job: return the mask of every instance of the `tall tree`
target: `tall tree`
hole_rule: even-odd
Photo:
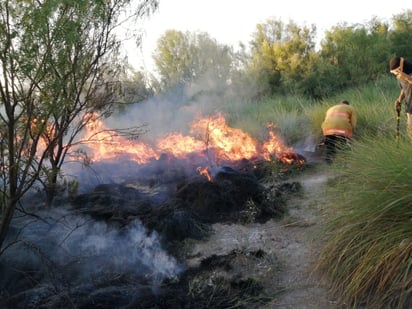
[[[261,81],[261,85],[267,85],[261,89],[263,95],[269,95],[275,92],[280,92],[285,90],[294,91],[294,84],[303,79],[309,68],[310,58],[314,55],[316,29],[315,25],[299,27],[295,22],[290,21],[286,24],[279,19],[268,19],[265,23],[257,24],[256,29],[252,37],[251,46],[251,61],[247,69],[250,73],[255,75]]]
[[[193,59],[192,44],[190,41],[190,37],[182,32],[174,30],[168,30],[158,39],[156,51],[153,57],[157,70],[160,76],[160,81],[163,89],[168,89],[180,83],[184,83],[192,79],[190,69]]]
[[[55,0],[5,0],[0,3],[0,105],[0,158],[1,162],[0,213],[0,251],[19,201],[30,188],[39,180],[47,186],[50,200],[54,195],[60,169],[70,149],[79,133],[89,120],[97,114],[104,115],[109,112],[117,85],[116,80],[118,55],[120,40],[116,31],[121,23],[150,14],[157,8],[158,1],[154,0],[135,1],[127,0],[79,0],[75,1]]]
[[[392,19],[393,25],[393,29],[391,29],[390,37],[391,43],[391,50],[393,55],[401,56],[408,59],[412,59],[412,51],[410,45],[412,38],[412,10],[408,9],[402,13],[395,15]]]
[[[340,89],[348,87],[358,86],[375,79],[386,71],[390,45],[388,39],[388,25],[376,19],[372,19],[369,23],[364,25],[358,24],[353,25],[343,24],[337,25],[327,32],[324,40],[321,45],[322,47],[320,55],[323,61],[333,67],[335,81],[337,81]]]
[[[176,30],[169,30],[158,40],[156,52],[153,57],[160,77],[163,90],[172,88],[177,85],[187,85],[194,82],[201,82],[203,86],[213,89],[224,86],[228,80],[232,69],[232,49],[226,45],[220,44],[206,33],[194,33],[188,32],[184,33]]]

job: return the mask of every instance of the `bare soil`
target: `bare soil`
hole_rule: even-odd
[[[254,265],[248,264],[239,265],[239,272],[248,272],[247,276],[252,277],[264,285],[267,294],[275,297],[270,302],[260,307],[266,309],[326,309],[337,308],[337,303],[330,294],[326,284],[314,273],[314,268],[321,245],[318,236],[322,229],[324,222],[324,209],[328,207],[325,194],[328,177],[328,166],[321,163],[309,168],[288,181],[294,180],[300,183],[302,187],[301,193],[295,195],[288,199],[287,206],[287,214],[281,219],[273,219],[263,224],[254,223],[249,225],[227,224],[213,224],[214,235],[207,241],[196,244],[188,264],[196,264],[205,257],[213,255],[224,255],[235,250],[255,252],[260,249],[267,253],[266,258]]]

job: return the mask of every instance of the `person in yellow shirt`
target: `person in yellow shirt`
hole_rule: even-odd
[[[343,148],[349,143],[357,124],[357,116],[356,111],[347,100],[342,100],[341,102],[329,108],[326,113],[325,118],[321,126],[324,138],[325,150],[325,158],[327,163],[331,163],[337,151],[338,150]]]

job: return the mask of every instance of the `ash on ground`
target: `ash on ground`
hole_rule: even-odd
[[[279,163],[244,161],[235,166],[218,168],[211,181],[199,174],[189,174],[181,168],[158,169],[155,173],[130,173],[123,181],[96,184],[93,189],[79,194],[57,198],[53,208],[47,209],[41,206],[41,196],[32,196],[22,207],[14,220],[7,241],[7,248],[0,258],[0,303],[3,308],[214,308],[256,308],[276,297],[259,279],[263,276],[275,276],[278,271],[276,253],[269,253],[260,248],[233,250],[209,256],[193,253],[195,242],[204,242],[214,233],[213,224],[235,224],[239,225],[258,224],[281,219],[287,211],[287,201],[290,196],[299,194],[301,188],[299,182],[288,182],[288,168],[279,167]]]

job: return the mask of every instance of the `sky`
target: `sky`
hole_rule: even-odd
[[[345,22],[351,24],[359,23],[364,24],[374,17],[378,17],[382,20],[390,21],[393,15],[401,13],[408,9],[412,9],[412,2],[408,0],[376,1],[366,0],[343,0],[338,1],[312,0],[292,0],[286,1],[268,0],[160,0],[158,11],[143,23],[143,42],[140,50],[129,46],[128,59],[137,68],[142,67],[146,70],[153,71],[153,63],[152,56],[159,38],[169,29],[194,32],[206,32],[219,43],[231,45],[236,48],[240,41],[247,46],[258,23],[263,23],[270,18],[280,19],[287,24],[291,19],[300,26],[316,24],[318,35],[321,39],[325,31],[338,24]]]

